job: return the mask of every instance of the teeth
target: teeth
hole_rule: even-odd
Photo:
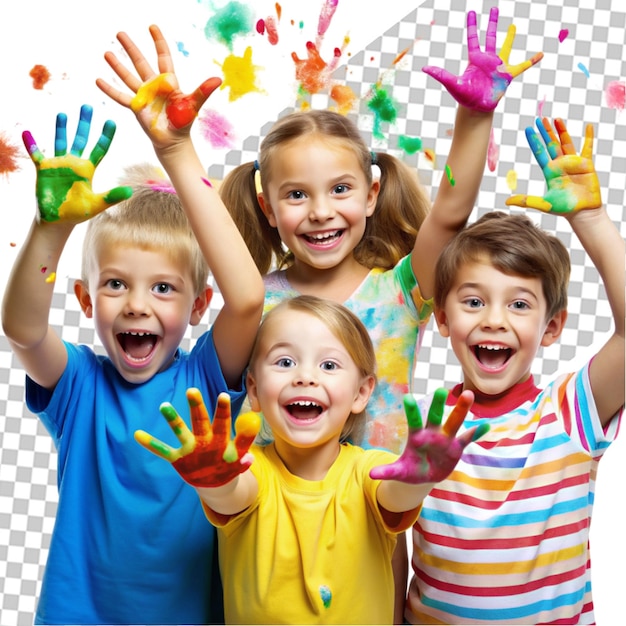
[[[152,335],[152,333],[146,332],[142,332],[128,331],[122,334],[125,334],[135,336],[148,336]]]
[[[295,405],[303,407],[320,406],[316,403],[311,401],[298,401],[290,403],[291,405]]]
[[[477,346],[481,349],[492,350],[496,351],[501,350],[507,350],[508,348],[503,346],[485,345],[480,344]]]
[[[341,231],[336,231],[332,233],[319,234],[313,235],[308,235],[310,239],[312,239],[320,241],[336,237],[339,233]]]

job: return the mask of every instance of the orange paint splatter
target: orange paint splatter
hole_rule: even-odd
[[[321,57],[317,48],[313,42],[309,41],[306,45],[307,51],[307,59],[300,59],[294,51],[292,54],[292,58],[296,66],[296,77],[300,83],[301,87],[310,94],[315,94],[319,92],[328,85],[329,77],[330,73],[335,69],[336,63],[327,64]],[[341,51],[335,47],[334,55],[335,61],[340,57]]]
[[[357,100],[357,96],[351,88],[345,85],[337,84],[331,88],[330,97],[337,103],[338,107],[337,109],[339,113],[346,115],[353,109],[354,105]]]
[[[6,176],[20,169],[17,160],[19,153],[18,147],[11,143],[9,139],[2,133],[0,133],[0,174]]]
[[[410,48],[408,47],[402,51],[397,55],[393,61],[392,65],[396,65],[408,52]]]
[[[435,167],[436,157],[434,151],[431,149],[427,148],[423,150],[423,152],[428,161],[430,161]]]
[[[42,90],[51,77],[51,74],[45,66],[38,64],[36,64],[29,73],[30,76],[33,80],[33,88],[38,90]]]

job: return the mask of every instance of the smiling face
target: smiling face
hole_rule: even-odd
[[[372,214],[375,208],[379,185],[378,181],[368,183],[355,152],[338,140],[313,134],[309,134],[292,140],[273,151],[271,173],[258,200],[271,226],[276,227],[283,242],[294,255],[296,261],[316,269],[326,269],[335,268],[346,261],[353,262],[353,252],[365,233],[366,218]]]
[[[332,463],[338,451],[340,435],[351,413],[359,413],[364,410],[374,385],[374,376],[363,375],[343,343],[320,318],[310,312],[285,308],[274,311],[262,326],[248,376],[248,393],[253,410],[261,411],[271,428],[277,450],[284,460],[299,452],[315,450]]]
[[[454,351],[462,366],[464,377],[464,388],[492,396],[500,395],[515,385],[528,379],[533,361],[540,346],[550,346],[561,333],[566,317],[566,312],[562,311],[547,319],[547,307],[540,278],[505,274],[483,258],[467,263],[460,268],[441,308],[435,314],[439,330],[444,337],[449,337]]]
[[[83,311],[89,319],[93,317],[97,333],[109,357],[122,377],[130,383],[143,383],[169,366],[189,324],[198,324],[210,301],[210,290],[196,297],[191,270],[181,258],[160,251],[121,245],[105,246],[93,257],[87,282],[77,281],[75,290]]]

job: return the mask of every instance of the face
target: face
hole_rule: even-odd
[[[105,246],[94,263],[87,285],[77,280],[75,291],[85,315],[94,319],[96,331],[111,361],[125,380],[132,383],[144,382],[169,366],[189,324],[198,324],[210,301],[210,290],[196,298],[190,269],[162,252],[115,245]]]
[[[331,446],[336,450],[341,432],[351,412],[358,413],[364,410],[374,385],[373,377],[363,377],[344,346],[322,321],[310,313],[285,309],[277,313],[265,323],[256,358],[248,378],[248,393],[253,410],[261,411],[272,429],[277,449],[294,448],[318,449]]]
[[[318,269],[334,268],[347,259],[352,259],[353,251],[363,237],[367,217],[373,214],[379,189],[379,181],[368,184],[355,153],[338,142],[308,136],[294,140],[277,150],[273,156],[271,178],[267,183],[267,188],[259,197],[259,202],[271,226],[276,227],[283,242],[293,253],[297,261]]]
[[[486,261],[468,263],[461,268],[445,302],[443,310],[435,312],[441,335],[450,338],[452,347],[462,367],[464,375],[464,388],[490,395],[498,395],[504,393],[514,385],[529,378],[533,361],[540,346],[547,346],[553,343],[561,333],[566,317],[565,311],[546,321],[547,309],[540,279],[504,274]]]

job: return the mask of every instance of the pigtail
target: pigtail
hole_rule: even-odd
[[[371,268],[380,267],[387,270],[392,268],[405,256],[413,250],[417,233],[430,208],[430,201],[414,170],[395,156],[380,152],[375,154],[374,160],[380,171],[380,190],[375,210],[372,216],[368,219],[363,239],[355,249],[355,258],[364,265]]]
[[[238,166],[228,173],[219,188],[219,194],[241,234],[257,267],[262,275],[267,274],[271,267],[274,255],[280,260],[284,254],[283,248],[277,229],[271,227],[262,211],[257,199],[254,179],[255,167],[253,163],[249,162]]]

